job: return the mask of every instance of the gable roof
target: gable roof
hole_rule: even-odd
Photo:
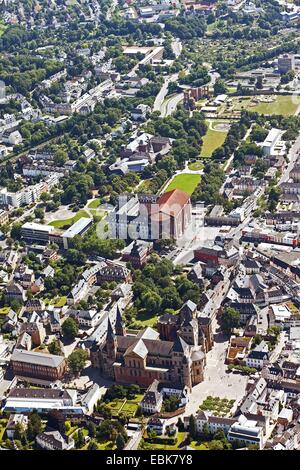
[[[190,199],[190,195],[178,189],[173,189],[175,190],[168,191],[161,195],[157,201],[157,203],[159,206],[159,212],[161,212],[168,215],[172,215],[176,216],[181,211],[183,206],[188,203]]]
[[[141,339],[139,339],[139,340],[130,346],[129,347],[126,351],[124,355],[125,356],[131,355],[132,353],[136,353],[135,354],[143,359],[147,356],[148,352],[148,350],[143,340]]]

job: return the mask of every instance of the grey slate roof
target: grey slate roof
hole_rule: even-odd
[[[49,367],[53,367],[55,368],[60,366],[64,361],[64,357],[55,355],[41,353],[29,351],[18,350],[14,350],[14,351],[11,357],[11,361],[15,361],[22,362],[39,365]]]

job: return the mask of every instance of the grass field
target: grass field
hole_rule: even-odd
[[[212,153],[219,147],[224,143],[227,133],[227,131],[218,131],[209,128],[207,132],[203,138],[203,144],[200,153],[201,157],[211,157]]]
[[[187,193],[191,195],[194,191],[200,182],[201,176],[196,174],[180,174],[175,176],[175,177],[168,186],[165,192],[170,191],[174,189],[178,189]]]
[[[100,198],[97,198],[89,202],[88,207],[88,208],[92,209],[96,209],[100,204]]]
[[[155,443],[144,443],[144,449],[148,449],[169,450],[175,450],[180,448],[185,438],[186,434],[185,432],[178,432],[176,436],[177,438],[177,443],[174,445],[167,445]]]
[[[267,103],[262,102],[254,104],[251,97],[235,97],[232,99],[233,111],[239,111],[243,109],[248,109],[251,111],[266,115],[279,114],[287,116],[290,115],[294,115],[295,112],[300,104],[300,97],[289,95],[277,95],[274,101]],[[229,110],[226,106],[222,106],[221,113]]]
[[[293,115],[297,109],[300,104],[300,100],[299,97],[295,97],[290,95],[284,95],[282,96],[278,96],[274,102],[270,103],[261,103],[256,106],[252,109],[257,112],[263,114],[279,114],[287,116],[289,115]]]
[[[55,220],[48,224],[58,229],[66,229],[76,222],[81,218],[89,218],[89,216],[87,212],[83,210],[79,210],[74,216],[74,217],[69,218],[69,219]]]

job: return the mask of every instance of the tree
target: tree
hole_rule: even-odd
[[[179,417],[176,425],[178,429],[179,432],[183,432],[184,430],[184,424],[181,418]]]
[[[77,336],[78,332],[78,325],[76,321],[72,318],[70,317],[66,319],[62,326],[63,335],[68,339],[72,340]]]
[[[224,81],[220,79],[217,79],[214,86],[214,93],[217,97],[217,95],[225,94],[227,93],[227,89],[226,85]]]
[[[15,427],[14,434],[14,439],[18,440],[22,440],[23,434],[24,434],[24,430],[21,424],[22,423],[17,423]]]
[[[36,208],[34,211],[34,213],[35,217],[42,220],[43,218],[44,220],[44,215],[45,213],[43,208]]]
[[[34,440],[37,435],[42,432],[42,422],[40,416],[35,412],[33,412],[29,417],[27,432],[27,433],[29,440]]]
[[[210,434],[208,424],[206,421],[203,426],[203,435],[206,437],[204,438],[209,438]]]
[[[81,372],[85,365],[86,361],[88,358],[88,353],[86,350],[78,348],[73,351],[68,358],[68,365],[71,371],[74,375],[78,375]]]
[[[55,165],[59,166],[63,166],[64,164],[68,159],[68,155],[65,151],[61,149],[57,149],[54,155],[54,161]]]
[[[96,433],[96,428],[95,424],[91,421],[90,420],[87,426],[88,431],[89,435],[91,438],[95,437]]]
[[[76,447],[79,448],[83,447],[85,443],[85,440],[84,435],[82,430],[80,429],[77,434],[77,437],[75,439],[76,443]]]
[[[256,82],[256,89],[262,89],[263,87],[263,80],[262,76],[258,76]]]
[[[91,440],[88,446],[88,450],[98,450],[98,448],[97,443],[93,440]]]
[[[229,334],[232,332],[233,328],[236,328],[240,326],[240,313],[236,310],[230,307],[228,307],[221,316],[220,321],[221,327],[223,331]]]
[[[48,426],[51,428],[59,430],[61,433],[65,433],[68,429],[68,426],[70,429],[70,425],[69,423],[65,424],[65,418],[62,412],[58,410],[51,410],[48,415]]]
[[[224,445],[222,441],[216,440],[212,440],[209,444],[209,449],[212,450],[224,450]]]
[[[125,446],[125,441],[123,435],[119,433],[116,438],[116,444],[117,450],[123,450]]]
[[[60,344],[58,340],[55,339],[49,344],[48,349],[48,350],[50,354],[58,355],[62,355],[62,350]]]
[[[196,438],[197,434],[197,429],[196,420],[194,415],[191,415],[189,419],[189,430],[190,436],[194,439]]]

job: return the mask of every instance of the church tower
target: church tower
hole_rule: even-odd
[[[188,387],[189,391],[190,390],[192,389],[191,370],[189,358],[187,354],[188,353],[185,353],[182,362],[182,366],[183,380],[183,384]]]
[[[108,325],[106,341],[106,349],[108,358],[114,361],[115,361],[116,357],[117,347],[117,343],[115,334],[114,334],[110,319],[108,317]]]
[[[116,314],[115,333],[118,336],[126,336],[126,329],[125,324],[122,319],[122,314],[119,305],[117,305]]]

